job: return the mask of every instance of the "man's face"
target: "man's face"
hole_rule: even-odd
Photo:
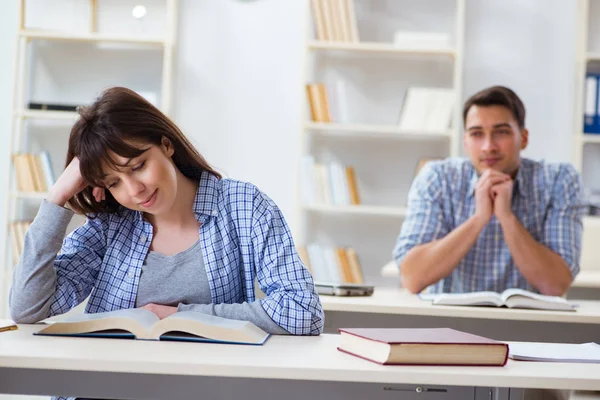
[[[520,151],[526,148],[528,141],[528,133],[527,129],[520,130],[517,122],[509,109],[502,106],[472,106],[467,113],[465,123],[465,132],[463,138],[465,149],[476,171],[480,176],[486,169],[492,169],[514,176],[520,164]]]

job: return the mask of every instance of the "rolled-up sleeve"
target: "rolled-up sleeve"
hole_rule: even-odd
[[[556,176],[551,196],[552,196],[544,225],[544,232],[541,243],[561,256],[568,266],[574,279],[579,272],[583,229],[583,217],[585,213],[585,206],[583,201],[582,184],[580,177],[572,165],[562,164]]]
[[[444,222],[442,197],[443,189],[443,173],[440,162],[429,162],[423,168],[411,185],[408,196],[408,210],[393,252],[393,257],[397,265],[400,265],[406,255],[412,248],[444,237],[449,231],[448,224]]]
[[[298,256],[290,231],[280,210],[268,196],[257,190],[254,200],[254,204],[252,224],[252,240],[254,251],[258,282],[266,297],[260,300],[265,311],[273,321],[293,335],[318,335],[323,331],[324,323],[324,316],[319,297],[315,289],[312,277]]]

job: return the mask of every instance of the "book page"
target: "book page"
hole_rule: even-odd
[[[126,309],[100,313],[85,313],[71,316],[61,321],[55,322],[46,328],[38,332],[39,334],[56,335],[77,335],[95,332],[122,330],[130,332],[137,338],[146,338],[147,334],[151,327],[160,320],[153,312],[143,309],[138,308],[136,309]],[[111,337],[115,335],[107,332],[105,337]]]
[[[146,329],[149,330],[160,319],[153,312],[139,308],[134,308],[130,309],[125,309],[99,313],[85,313],[78,315],[74,315],[60,322],[79,322],[104,319],[109,318],[123,318],[135,320]]]
[[[528,297],[533,299],[555,303],[568,303],[564,298],[557,296],[551,296],[539,294],[529,291],[517,288],[511,288],[513,289],[508,289],[503,292],[502,295],[503,300],[505,300],[512,296],[521,296]]]
[[[446,293],[437,295],[433,300],[433,304],[446,305],[481,305],[502,306],[503,302],[499,294],[495,292],[487,291],[481,291],[479,292],[457,293]]]
[[[163,334],[173,332],[184,332],[214,341],[236,343],[261,344],[268,338],[268,334],[250,322],[246,321],[232,320],[192,311],[182,311],[174,314],[164,319],[155,325],[149,336],[154,339],[159,339]]]

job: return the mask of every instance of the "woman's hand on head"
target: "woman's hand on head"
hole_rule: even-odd
[[[78,158],[74,157],[73,159],[65,169],[50,190],[46,200],[62,207],[66,204],[67,201],[80,192],[87,186],[82,176],[80,169],[80,163]],[[104,200],[104,188],[94,188],[93,193],[96,200],[100,199]]]

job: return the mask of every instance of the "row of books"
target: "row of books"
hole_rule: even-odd
[[[310,271],[315,281],[335,283],[347,283],[364,284],[364,275],[356,251],[352,248],[332,247],[316,243],[312,243],[306,246],[298,246],[298,252],[302,260]]]
[[[302,157],[301,166],[301,185],[303,202],[308,205],[315,204],[342,205],[360,205],[360,196],[355,172],[353,166],[345,166],[337,162],[321,163],[315,162],[314,158],[308,154]]]
[[[354,0],[311,0],[311,7],[315,30],[315,35],[318,40],[323,41],[346,42],[359,42],[359,37],[356,17],[355,13]]]
[[[12,259],[14,264],[16,265],[23,250],[25,235],[32,221],[15,221],[10,223],[10,230],[12,250]]]
[[[26,153],[13,154],[13,162],[15,169],[17,185],[18,190],[24,192],[46,192],[55,184],[55,178],[48,151],[43,151],[38,154]]]
[[[437,133],[447,132],[451,125],[455,101],[455,94],[453,89],[428,87],[409,87],[406,91],[400,112],[399,125],[399,131],[414,132]],[[348,122],[348,113],[346,99],[347,93],[346,84],[343,80],[339,79],[332,83],[310,83],[306,85],[307,95],[312,121],[321,123]]]

